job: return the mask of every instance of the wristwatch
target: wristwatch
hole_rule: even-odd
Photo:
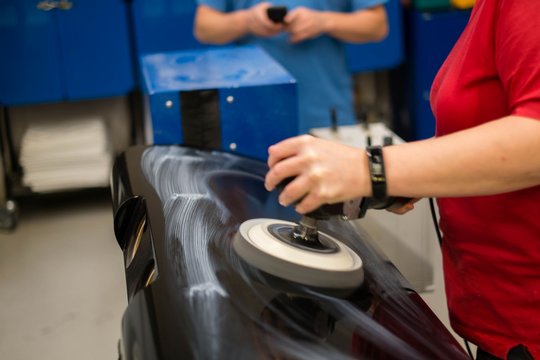
[[[386,180],[384,164],[382,146],[369,146],[366,148],[368,159],[368,163],[372,188],[372,197],[376,199],[381,200],[387,197]]]

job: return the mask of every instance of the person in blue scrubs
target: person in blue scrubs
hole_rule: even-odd
[[[306,133],[312,128],[329,126],[331,122],[331,113],[335,110],[339,124],[351,124],[355,122],[355,115],[353,107],[353,97],[352,80],[347,68],[344,42],[357,43],[383,40],[388,31],[387,19],[384,4],[387,0],[276,0],[272,3],[253,0],[198,0],[198,5],[195,17],[194,35],[201,43],[216,44],[254,44],[263,48],[297,80],[299,103],[299,133]],[[271,6],[287,6],[288,12],[283,23],[274,23],[267,17],[267,9]]]

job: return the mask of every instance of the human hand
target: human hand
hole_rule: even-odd
[[[327,203],[334,203],[364,196],[369,196],[371,191],[367,161],[367,156],[364,150],[348,146],[335,142],[321,139],[306,135],[290,138],[269,147],[268,165],[270,169],[265,178],[265,186],[267,190],[271,191],[283,180],[290,177],[295,177],[283,190],[279,196],[280,205],[287,206],[294,202],[299,201],[295,208],[298,213],[308,213]]]
[[[261,37],[270,37],[275,35],[284,30],[285,28],[283,24],[275,23],[271,21],[268,17],[267,13],[267,9],[273,5],[267,2],[263,2],[255,5],[247,10],[247,25],[249,33]]]
[[[414,204],[420,200],[422,198],[414,198],[412,199],[411,199],[407,202],[404,204],[396,206],[398,207],[392,206],[390,207],[386,209],[386,210],[395,214],[401,215],[405,214],[414,209]]]
[[[290,39],[291,43],[297,43],[309,39],[314,38],[325,32],[326,24],[326,18],[323,12],[313,10],[303,7],[297,7],[289,12],[285,18],[286,29],[291,35]]]

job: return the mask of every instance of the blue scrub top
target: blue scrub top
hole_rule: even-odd
[[[258,45],[263,48],[291,74],[298,82],[299,128],[299,133],[307,133],[312,127],[329,127],[332,109],[336,109],[338,124],[351,124],[355,122],[355,116],[353,108],[352,87],[351,77],[347,67],[345,48],[344,43],[334,38],[325,35],[295,44],[289,44],[289,34],[282,33],[270,38],[260,38],[249,36],[238,43]],[[296,7],[301,6],[322,11],[349,12],[385,3],[387,0],[274,0],[271,4],[287,6],[290,10]],[[248,8],[262,1],[252,0],[197,0],[199,5],[203,4],[222,12],[228,12]]]

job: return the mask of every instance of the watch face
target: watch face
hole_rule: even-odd
[[[374,175],[379,175],[383,173],[383,171],[382,164],[378,163],[373,163],[372,170],[372,171]]]

